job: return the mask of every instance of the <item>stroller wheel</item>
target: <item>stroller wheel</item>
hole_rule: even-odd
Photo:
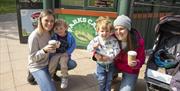
[[[159,91],[159,90],[156,90],[151,84],[148,83],[146,84],[146,91]],[[161,90],[160,91],[161,91]]]
[[[153,85],[149,83],[147,83],[146,86],[146,91],[169,91],[169,90],[164,88]]]
[[[149,87],[147,85],[149,84],[146,84],[146,91],[149,91]]]

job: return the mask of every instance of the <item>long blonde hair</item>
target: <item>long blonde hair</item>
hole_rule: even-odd
[[[55,17],[53,11],[49,9],[46,9],[42,11],[41,12],[38,19],[38,24],[37,28],[38,32],[40,35],[45,31],[42,25],[42,18],[46,16],[53,16],[55,20]]]

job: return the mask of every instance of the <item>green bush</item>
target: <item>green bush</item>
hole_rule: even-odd
[[[0,14],[5,13],[12,13],[16,12],[16,0],[0,0]]]

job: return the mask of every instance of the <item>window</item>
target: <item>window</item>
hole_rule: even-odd
[[[88,2],[84,4],[86,4],[85,7],[86,5],[86,9],[94,10],[101,11],[114,11],[114,13],[117,9],[115,8],[117,8],[118,0],[88,0]]]
[[[59,8],[74,9],[78,9],[89,10],[104,11],[116,11],[117,5],[118,0],[55,0],[55,8]]]
[[[17,3],[18,3],[20,8],[23,9],[37,9],[41,8],[42,10],[43,6],[43,1],[41,0],[18,0]]]
[[[114,5],[114,0],[87,0],[89,1],[89,5],[87,6],[92,7],[111,7],[111,9]]]

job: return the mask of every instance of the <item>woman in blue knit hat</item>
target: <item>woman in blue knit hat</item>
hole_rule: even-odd
[[[120,52],[116,57],[114,60],[115,62],[115,66],[118,71],[122,73],[122,78],[120,86],[119,91],[134,91],[136,83],[140,69],[144,63],[145,59],[144,41],[144,39],[143,39],[138,31],[132,28],[131,27],[131,20],[128,16],[122,15],[120,15],[115,19],[113,24],[115,29],[115,31],[114,36],[118,39],[121,52],[120,50]],[[137,55],[134,61],[128,62],[128,57],[127,52],[132,50],[134,51],[138,54]],[[100,55],[96,53],[94,56],[97,60],[103,60],[98,56]]]

